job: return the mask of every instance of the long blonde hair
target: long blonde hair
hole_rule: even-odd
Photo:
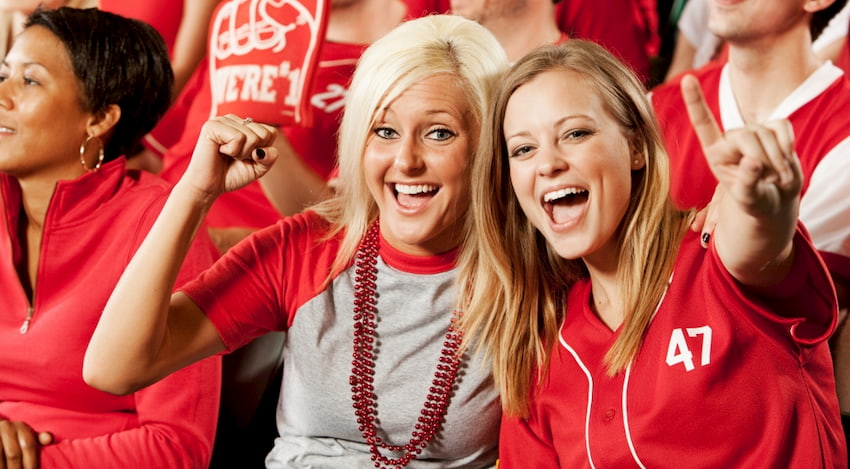
[[[339,136],[339,174],[335,197],[313,208],[333,224],[332,234],[345,230],[341,251],[334,264],[334,270],[340,270],[350,262],[368,227],[378,215],[377,206],[366,184],[363,167],[363,158],[366,146],[380,111],[413,84],[437,74],[446,74],[453,76],[469,101],[469,107],[478,128],[482,123],[496,80],[507,67],[507,58],[499,43],[487,29],[473,21],[455,15],[432,15],[405,22],[367,48],[359,62],[347,95]]]
[[[461,276],[467,280],[462,325],[466,333],[465,346],[486,354],[492,361],[494,380],[501,391],[504,410],[511,415],[526,416],[533,382],[542,382],[563,316],[566,296],[572,284],[588,275],[582,260],[564,260],[551,248],[522,211],[511,185],[503,127],[507,103],[515,90],[541,73],[552,70],[568,70],[578,74],[597,91],[631,143],[632,150],[643,155],[646,166],[633,172],[632,196],[619,231],[620,244],[618,284],[624,299],[625,317],[621,334],[606,356],[607,371],[613,375],[625,369],[637,354],[656,305],[665,291],[677,249],[685,230],[687,215],[673,208],[669,197],[668,162],[655,118],[642,85],[624,65],[598,45],[580,40],[571,40],[562,45],[542,47],[521,59],[500,81],[494,107],[482,132],[482,154],[492,156],[476,160],[472,167],[472,205],[468,236],[471,246],[461,254]]]

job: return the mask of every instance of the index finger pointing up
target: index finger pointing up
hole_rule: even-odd
[[[690,121],[700,142],[703,149],[704,150],[722,137],[722,133],[711,112],[706,102],[701,89],[697,80],[693,75],[687,75],[682,78],[680,86],[683,99],[685,103]]]

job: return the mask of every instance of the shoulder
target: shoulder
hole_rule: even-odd
[[[721,75],[725,63],[719,61],[711,62],[696,70],[691,70],[684,72],[657,86],[650,90],[650,94],[654,105],[658,102],[663,102],[672,100],[681,101],[681,95],[680,86],[682,78],[687,75],[692,75],[697,79],[701,86],[704,93],[716,90],[719,85]]]
[[[342,233],[331,235],[332,226],[326,219],[314,212],[309,210],[280,220],[274,224],[256,232],[234,248],[245,257],[256,257],[260,259],[278,258],[284,265],[295,266],[309,266],[311,272],[323,272],[318,276],[324,279],[330,271],[330,267],[337,255],[342,237]],[[286,269],[291,274],[296,274],[296,268]]]
[[[334,240],[339,238],[339,236],[329,237],[332,226],[325,218],[313,211],[309,210],[287,217],[283,219],[275,225],[280,233],[288,242],[307,243],[313,244],[322,242],[328,240]]]
[[[159,205],[164,204],[164,199],[171,191],[173,184],[159,176],[145,171],[133,169],[125,170],[119,189],[121,197],[127,200],[137,200],[142,201],[147,200],[153,202],[155,197],[162,198]]]

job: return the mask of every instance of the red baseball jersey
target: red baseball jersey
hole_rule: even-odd
[[[827,339],[836,326],[837,312],[832,285],[823,263],[800,228],[795,238],[796,258],[792,273],[778,285],[758,290],[740,286],[723,267],[713,247],[707,251],[699,246],[698,233],[691,233],[683,240],[670,284],[647,331],[638,356],[627,370],[609,378],[602,359],[620,333],[609,329],[590,309],[590,282],[579,282],[568,295],[567,312],[543,385],[535,391],[528,419],[504,418],[500,439],[500,468],[656,468],[660,467],[705,468],[785,468],[848,467]]]

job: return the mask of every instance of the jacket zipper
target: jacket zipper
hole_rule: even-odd
[[[27,314],[25,319],[21,327],[20,328],[20,334],[24,334],[28,331],[31,320],[34,314],[34,308],[30,305],[27,310]]]

